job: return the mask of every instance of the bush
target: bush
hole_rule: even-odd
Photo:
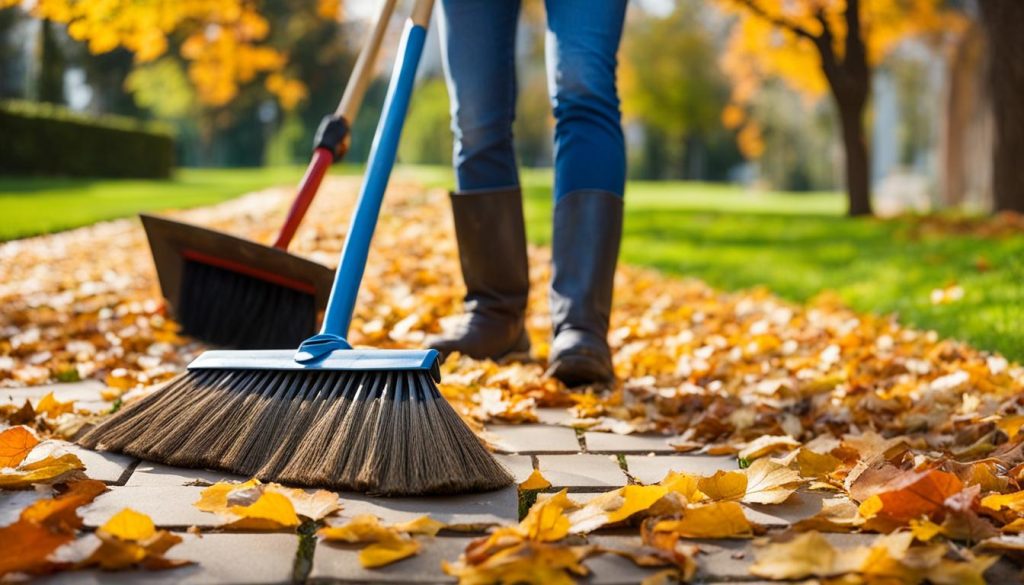
[[[174,166],[174,140],[171,132],[162,126],[129,118],[108,116],[98,118],[76,113],[54,105],[19,101],[15,102],[0,102],[0,174],[96,177],[169,178]]]

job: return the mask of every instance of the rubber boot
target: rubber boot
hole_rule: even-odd
[[[529,358],[530,344],[524,325],[529,287],[528,264],[521,191],[518,187],[498,190],[474,191],[470,194],[450,194],[462,272],[467,291],[464,301],[464,314],[456,325],[439,335],[428,338],[427,345],[446,356],[453,351],[478,359],[508,360]]]
[[[601,190],[579,190],[566,194],[555,205],[552,255],[553,267],[550,298],[553,332],[553,340],[550,348],[548,375],[555,377],[570,387],[592,384],[606,384],[615,380],[607,338],[614,277],[621,239],[623,216],[623,197]]]

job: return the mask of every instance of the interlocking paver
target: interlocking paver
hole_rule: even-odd
[[[667,567],[640,567],[627,558],[610,554],[603,554],[587,559],[584,564],[590,569],[590,574],[579,582],[597,585],[631,585],[640,583],[646,578],[666,568]]]
[[[659,435],[623,435],[605,432],[586,432],[585,441],[588,452],[629,453],[665,453],[669,454],[677,452],[668,444],[674,437]]]
[[[316,583],[347,582],[370,583],[441,583],[454,582],[455,579],[444,574],[441,568],[441,561],[456,561],[471,539],[469,538],[440,536],[432,539],[423,539],[421,551],[418,555],[377,569],[368,570],[361,567],[357,558],[359,549],[363,546],[349,546],[332,543],[318,542],[309,581]]]
[[[669,471],[683,472],[705,476],[712,475],[719,470],[738,470],[736,458],[719,456],[685,455],[671,455],[655,456],[626,456],[626,465],[630,475],[642,484],[653,484],[662,480]]]
[[[82,448],[72,443],[64,447],[70,452],[78,456],[85,466],[85,472],[89,478],[111,483],[119,483],[127,477],[131,467],[138,460],[133,457],[115,453],[94,451]]]
[[[222,481],[244,481],[248,478],[220,471],[197,469],[188,469],[172,467],[160,464],[142,461],[135,469],[125,485],[130,486],[163,487],[193,485],[213,484]]]
[[[509,453],[554,453],[578,452],[580,448],[575,431],[569,428],[550,425],[532,424],[523,425],[495,425],[486,427],[495,446],[500,452]]]
[[[560,425],[574,418],[566,408],[556,408],[548,407],[546,408],[536,408],[537,417],[540,423],[548,425]]]
[[[100,526],[115,514],[124,508],[130,508],[150,516],[156,525],[162,527],[186,527],[190,526],[209,527],[220,525],[224,522],[216,515],[198,510],[192,504],[200,499],[201,487],[112,487],[109,491],[97,497],[94,502],[82,508],[81,513],[86,525],[90,527]]]
[[[518,520],[518,498],[516,486],[511,486],[504,489],[488,492],[455,496],[406,498],[378,498],[357,494],[341,493],[342,509],[338,518],[331,523],[340,523],[349,518],[362,514],[374,514],[387,523],[406,521],[428,514],[433,518],[458,529],[479,530],[491,525],[513,523]]]
[[[0,527],[4,527],[17,521],[23,509],[35,502],[48,496],[43,493],[30,490],[14,491],[4,490],[0,492]]]
[[[564,487],[583,488],[602,488],[624,486],[627,482],[627,478],[613,455],[577,454],[575,455],[544,455],[538,456],[538,468],[547,480],[556,488]]]
[[[39,581],[48,584],[111,584],[130,583],[205,584],[236,583],[266,584],[291,583],[294,559],[298,545],[298,536],[291,534],[205,534],[200,538],[191,534],[182,534],[183,541],[165,555],[169,558],[192,560],[195,564],[166,571],[137,571],[105,572],[93,570],[59,573]]]
[[[498,462],[505,466],[512,474],[516,483],[521,483],[529,477],[533,470],[532,458],[530,456],[497,454],[495,457]]]

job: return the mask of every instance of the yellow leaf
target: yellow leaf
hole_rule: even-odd
[[[525,490],[539,490],[551,487],[551,483],[543,476],[539,470],[535,469],[527,479],[519,485],[520,489]]]
[[[592,499],[584,506],[569,516],[570,530],[574,533],[586,533],[608,525],[623,521],[638,513],[648,509],[668,493],[668,489],[660,485],[644,486],[630,485],[623,488],[602,494]]]
[[[784,450],[789,450],[802,444],[788,435],[764,435],[750,442],[742,449],[738,452],[737,457],[750,461],[771,453]]]
[[[916,539],[922,542],[927,542],[944,531],[941,526],[931,521],[926,519],[922,520],[914,519],[909,522],[910,531]]]
[[[699,479],[697,485],[699,491],[712,500],[721,501],[742,498],[747,490],[748,477],[741,471],[729,471],[719,470],[713,476]]]
[[[39,442],[35,436],[27,427],[21,426],[16,426],[0,432],[0,468],[9,467],[16,467],[23,461],[28,454]]]
[[[301,489],[284,487],[277,484],[267,484],[266,490],[281,494],[290,500],[297,514],[315,520],[319,520],[334,513],[341,508],[340,498],[336,493],[324,490],[317,490],[311,493]]]
[[[74,406],[74,401],[62,402],[57,401],[52,391],[40,400],[35,409],[36,413],[43,414],[48,418],[57,418],[63,414],[73,412]]]
[[[121,540],[132,541],[141,541],[152,537],[156,532],[155,525],[149,516],[137,512],[129,508],[125,508],[113,516],[99,529],[112,536]]]
[[[230,523],[226,527],[231,529],[266,530],[277,530],[290,527],[298,526],[300,521],[290,500],[281,494],[274,492],[264,492],[255,502],[247,506],[234,505],[229,508],[229,512],[241,518]]]
[[[830,454],[820,454],[803,447],[798,453],[796,459],[800,474],[804,477],[812,479],[824,479],[830,474],[836,470],[841,463],[839,459]]]
[[[825,577],[836,576],[860,569],[868,553],[867,549],[863,547],[838,551],[818,532],[813,531],[800,534],[788,542],[770,544],[756,551],[756,560],[750,568],[750,574],[776,580],[801,579],[812,577]]]
[[[981,499],[980,504],[986,508],[997,511],[1003,508],[1007,508],[1016,512],[1024,512],[1024,490],[1007,494],[992,494]]]
[[[675,472],[668,473],[664,479],[659,483],[670,491],[681,495],[690,503],[696,502],[705,499],[705,497],[698,488],[698,484],[701,478],[696,477],[688,474]]]
[[[428,514],[407,522],[396,524],[392,527],[396,530],[407,534],[435,536],[441,529],[445,527],[444,523],[430,518]]]
[[[380,524],[377,517],[369,514],[357,516],[344,525],[324,527],[318,530],[317,534],[327,540],[332,541],[341,541],[350,543],[371,542],[391,534],[388,530]]]
[[[758,459],[744,471],[746,478],[746,491],[741,500],[746,503],[767,504],[779,504],[788,499],[794,492],[801,481],[800,475],[795,471],[768,459]]]
[[[567,490],[563,489],[559,492],[534,504],[520,524],[520,528],[527,538],[537,541],[544,542],[559,540],[568,534],[570,527],[570,522],[564,510],[577,508],[576,504],[566,496]]]
[[[228,512],[228,499],[229,495],[232,491],[245,489],[261,485],[257,479],[252,479],[243,483],[219,482],[203,490],[198,501],[193,504],[198,510],[222,514]]]
[[[381,541],[370,545],[361,550],[358,556],[361,566],[365,568],[373,568],[383,566],[403,559],[418,553],[420,549],[420,543],[410,538],[401,538]]]
[[[732,501],[726,501],[701,505],[686,509],[682,518],[678,520],[665,520],[657,522],[654,527],[654,532],[671,532],[685,538],[723,538],[748,537],[753,535],[753,527],[748,521],[740,504]]]
[[[48,457],[27,465],[20,466],[10,473],[0,473],[0,489],[25,489],[35,484],[48,484],[59,483],[77,476],[83,476],[80,472],[86,468],[78,457],[73,454],[69,453],[55,457]]]

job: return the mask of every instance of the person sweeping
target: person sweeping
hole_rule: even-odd
[[[546,0],[547,24],[546,53],[549,93],[556,123],[554,137],[554,221],[550,299],[553,335],[549,353],[549,374],[570,386],[610,382],[615,378],[607,338],[614,276],[621,238],[625,176],[625,151],[616,83],[617,54],[625,16],[627,0]],[[457,191],[450,195],[461,266],[467,290],[463,315],[455,326],[428,340],[428,345],[445,355],[455,351],[479,359],[517,359],[529,355],[530,343],[524,326],[529,284],[522,200],[512,135],[516,99],[515,40],[521,0],[442,0],[441,39],[451,107]]]

